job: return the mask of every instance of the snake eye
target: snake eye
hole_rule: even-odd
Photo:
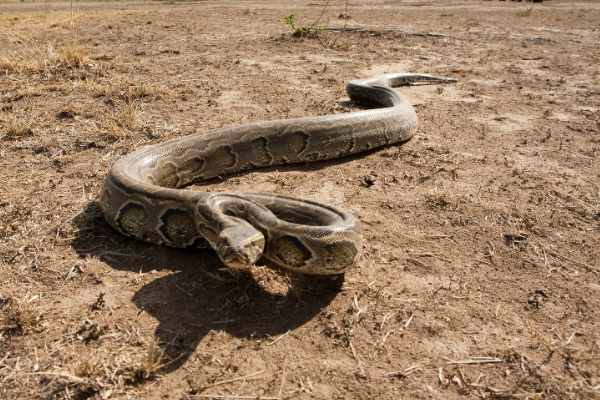
[[[251,243],[251,244],[254,248],[256,245],[256,240],[252,240]]]

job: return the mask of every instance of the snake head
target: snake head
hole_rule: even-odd
[[[216,250],[221,260],[229,267],[235,269],[246,268],[252,265],[262,256],[265,244],[265,240],[263,234],[246,222],[247,226],[233,226],[220,231],[219,235],[216,242]]]

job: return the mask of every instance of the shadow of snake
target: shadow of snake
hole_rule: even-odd
[[[226,283],[216,279],[215,275],[231,278],[228,272],[222,272],[223,265],[216,255],[210,251],[184,250],[146,244],[125,237],[113,231],[102,217],[97,203],[91,203],[87,208],[74,222],[81,227],[79,237],[72,246],[79,255],[84,253],[105,263],[116,270],[140,273],[151,280],[154,271],[161,276],[148,282],[135,292],[131,299],[140,311],[147,313],[158,322],[154,335],[155,341],[166,356],[161,372],[170,373],[180,368],[196,350],[200,344],[212,332],[222,332],[241,339],[269,339],[295,330],[312,320],[336,298],[344,281],[343,275],[321,277],[301,274],[290,274],[291,287],[285,293],[271,292],[260,282],[249,275]],[[90,241],[89,234],[93,235],[93,245]]]

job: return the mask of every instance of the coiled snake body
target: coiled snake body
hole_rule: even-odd
[[[356,263],[361,254],[362,233],[358,220],[336,207],[310,200],[303,200],[288,196],[257,193],[214,193],[176,189],[191,183],[255,168],[336,158],[410,139],[417,128],[417,114],[404,96],[391,87],[418,81],[451,82],[456,80],[417,74],[389,74],[350,82],[347,86],[347,92],[353,101],[381,108],[344,114],[252,123],[195,134],[139,149],[121,158],[114,164],[105,180],[100,202],[105,219],[119,232],[140,240],[180,248],[204,248],[210,245],[226,265],[233,268],[242,268],[253,264],[263,254],[278,265],[298,272],[323,275],[343,273]]]

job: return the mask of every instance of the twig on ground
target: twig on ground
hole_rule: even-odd
[[[481,388],[484,390],[489,391],[495,393],[501,393],[506,392],[509,390],[499,389],[494,388],[481,384],[473,383],[469,385],[471,386]]]
[[[215,382],[204,387],[208,388],[220,385],[234,382],[242,380],[255,379],[260,379],[260,377],[255,376],[263,373],[267,370],[263,370],[241,377],[240,377],[224,380]]]
[[[599,271],[588,265],[577,261],[548,249],[549,250],[544,250],[546,251],[554,256],[570,262],[574,264],[584,268],[591,272],[593,272],[596,274],[600,274],[600,271]]]
[[[349,341],[349,346],[352,352],[354,358],[357,364],[357,366],[360,372],[364,377],[365,375],[365,373],[362,361],[359,358],[352,343],[352,342]]]
[[[567,342],[563,344],[563,347],[565,347],[570,344],[572,340],[572,339],[579,333],[575,331],[570,337],[567,341]]]
[[[425,235],[425,238],[453,238],[453,235],[444,235],[441,234],[437,235]]]
[[[174,285],[180,290],[186,294],[191,297],[193,297],[193,294],[190,293],[182,288],[176,284]]]
[[[416,371],[422,371],[421,366],[420,364],[408,368],[404,370],[394,371],[395,372],[386,373],[387,376],[400,376],[405,377],[411,374]]]
[[[578,156],[583,158],[592,159],[592,157],[582,154],[575,152],[563,146],[561,146],[561,149],[565,150],[573,154],[574,155]]]
[[[274,344],[280,340],[284,337],[288,335],[291,331],[292,330],[288,330],[287,332],[280,336],[278,338],[271,342],[266,345],[269,346],[270,346]]]
[[[443,367],[440,367],[438,371],[438,377],[440,382],[443,386],[447,386],[448,385],[450,381],[444,377],[443,372]]]
[[[72,375],[64,373],[44,372],[32,372],[30,373],[26,373],[16,374],[16,376],[40,375],[49,375],[63,377],[72,379],[78,382],[84,382],[85,380],[79,377]]]
[[[287,361],[287,354],[284,361],[284,363],[282,373],[282,375],[280,387],[278,394],[278,397],[281,398],[281,396],[284,384],[285,378],[286,369]]]
[[[335,45],[335,44],[340,37],[346,32],[347,20],[347,18],[344,18],[344,26],[337,37],[336,37],[331,45],[331,46]],[[344,15],[347,16],[348,6],[348,0],[346,0],[345,10]]]
[[[405,330],[407,328],[414,318],[414,312],[413,312],[406,323],[405,323],[404,327],[400,328],[399,331],[399,332]]]
[[[453,261],[439,256],[433,253],[412,253],[410,254],[419,257],[428,257],[437,258],[443,261],[447,262],[452,263]]]
[[[57,232],[57,236],[58,236],[60,231],[59,231],[61,227],[68,223],[80,215],[88,210],[88,207],[86,207],[68,219],[51,229],[48,233],[55,231]]]
[[[264,400],[278,400],[281,398],[279,397],[275,397],[253,396],[237,396],[231,395],[209,394],[188,394],[186,395],[190,397],[203,398],[212,398],[235,399],[241,399]]]
[[[423,36],[444,37],[448,37],[448,35],[436,33],[426,32],[409,32],[399,31],[391,29],[385,30],[380,30],[364,28],[344,28],[345,31],[364,33],[374,33],[378,32],[387,33],[398,32],[406,35],[413,36]],[[340,31],[340,28],[322,28],[323,30],[334,31]]]
[[[472,359],[468,360],[463,360],[459,361],[451,360],[446,363],[447,365],[452,364],[479,364],[496,363],[500,363],[504,361],[504,360],[496,358],[480,357],[473,357]]]
[[[317,26],[318,23],[322,17],[330,1],[331,0],[327,0],[327,1],[322,11],[320,16],[319,17],[312,25],[313,26]]]

